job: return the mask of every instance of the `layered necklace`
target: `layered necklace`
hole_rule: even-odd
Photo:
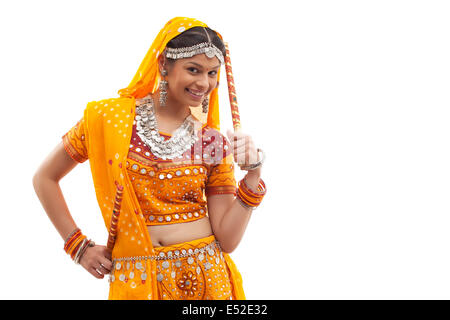
[[[195,131],[195,123],[197,120],[193,118],[191,114],[185,119],[183,123],[173,134],[169,140],[165,140],[159,133],[156,120],[153,101],[151,97],[148,96],[144,98],[136,101],[136,114],[135,118],[136,124],[136,130],[137,134],[141,139],[150,149],[154,155],[164,160],[169,159],[179,158],[199,139]]]

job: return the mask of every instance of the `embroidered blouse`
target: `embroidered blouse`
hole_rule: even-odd
[[[149,148],[136,133],[136,127],[134,124],[126,164],[126,170],[129,176],[147,226],[190,222],[203,218],[208,214],[206,196],[217,194],[236,194],[236,184],[232,151],[229,142],[220,132],[205,125],[196,133],[199,137],[196,143],[179,158],[171,160],[164,160],[154,155]],[[71,158],[80,163],[84,162],[88,159],[85,138],[86,133],[85,121],[83,118],[62,137],[65,150]],[[170,139],[171,135],[161,132],[159,134],[166,140]]]

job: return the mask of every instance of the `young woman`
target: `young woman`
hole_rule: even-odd
[[[264,183],[260,177],[262,162],[250,136],[239,131],[228,134],[230,142],[219,132],[218,89],[219,74],[226,52],[220,35],[196,19],[179,17],[170,20],[160,32],[149,50],[130,85],[119,91],[120,98],[89,102],[81,120],[63,137],[62,141],[40,166],[33,179],[35,190],[46,212],[63,239],[66,252],[97,279],[110,274],[110,299],[245,299],[240,274],[228,254],[236,248],[242,238],[254,208],[258,206],[265,193]],[[111,231],[107,246],[97,245],[83,234],[74,221],[67,207],[58,182],[78,164],[89,159],[97,197],[106,227]],[[241,168],[248,171],[244,179],[237,184],[234,177],[234,163],[235,159]],[[191,112],[201,107],[207,121],[203,122]]]

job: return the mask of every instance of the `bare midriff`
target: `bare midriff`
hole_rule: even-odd
[[[163,246],[167,246],[180,243],[186,242],[197,239],[207,237],[213,234],[208,215],[204,217],[191,222],[151,226],[147,226],[148,231],[154,247]]]

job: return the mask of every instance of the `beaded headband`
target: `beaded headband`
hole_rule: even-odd
[[[224,57],[221,51],[212,43],[208,33],[207,33],[206,29],[204,29],[208,38],[208,42],[200,43],[190,47],[175,48],[171,48],[165,47],[165,57],[172,59],[189,58],[195,55],[201,54],[203,53],[209,58],[217,57],[221,64],[224,64]]]

